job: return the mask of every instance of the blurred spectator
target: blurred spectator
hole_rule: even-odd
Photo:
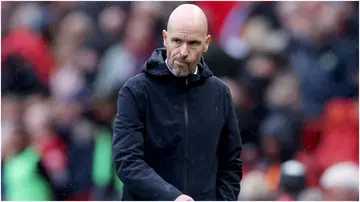
[[[245,143],[243,146],[243,150],[241,156],[241,157],[243,164],[243,176],[245,176],[249,173],[250,173],[254,170],[261,170],[262,168],[261,159],[262,157],[258,147],[254,144],[250,143]]]
[[[222,80],[226,83],[230,90],[232,96],[232,100],[234,104],[238,120],[239,126],[240,131],[242,135],[242,139],[243,143],[251,142],[253,143],[257,142],[257,135],[256,137],[258,125],[260,124],[259,115],[254,107],[255,107],[253,101],[250,96],[248,92],[243,86],[241,86],[239,82],[235,80],[228,77],[222,77]]]
[[[266,94],[265,101],[268,109],[273,112],[282,111],[286,111],[295,115],[300,113],[299,104],[299,83],[297,77],[293,73],[289,72],[281,72],[273,79],[271,84],[268,87]]]
[[[340,162],[329,167],[323,174],[320,181],[321,185],[324,190],[324,199],[327,200],[352,201],[356,201],[359,200],[359,168],[357,164],[346,162]]]
[[[16,29],[9,33],[2,41],[2,72],[4,76],[2,80],[2,92],[11,92],[23,95],[27,95],[35,92],[46,92],[46,85],[48,84],[53,65],[52,57],[47,42],[39,35],[26,28]]]
[[[92,89],[98,70],[98,65],[100,57],[100,56],[96,51],[96,50],[90,47],[85,46],[81,46],[78,50],[74,56],[73,60],[73,64],[82,75],[80,76],[84,77],[84,81],[87,89]]]
[[[242,72],[240,79],[248,90],[251,92],[251,96],[253,97],[253,101],[258,104],[262,104],[264,93],[267,87],[272,79],[276,74],[277,68],[275,60],[270,56],[266,54],[259,53],[255,53],[250,55],[246,61],[245,67]]]
[[[54,197],[59,200],[64,200],[63,196],[61,192],[66,188],[69,179],[68,170],[67,150],[66,149],[65,143],[60,137],[56,135],[54,130],[52,127],[53,117],[51,115],[49,103],[45,101],[40,99],[34,98],[34,100],[26,106],[26,110],[23,119],[26,129],[29,133],[32,142],[43,163],[43,168],[47,171],[49,179],[53,186],[55,193]]]
[[[265,176],[261,171],[255,171],[257,170],[253,171],[252,171],[245,176],[241,183],[241,185],[242,189],[239,195],[239,200],[242,201],[254,201],[258,200],[263,201],[272,200],[275,198],[272,194],[271,190],[268,186],[266,181]]]
[[[3,95],[1,99],[1,127],[1,158],[2,160],[6,157],[8,153],[10,148],[9,144],[11,139],[11,134],[13,134],[16,127],[21,120],[22,113],[22,107],[20,99],[14,95],[10,96],[9,95],[5,96]]]
[[[54,43],[54,53],[55,57],[56,65],[59,68],[66,64],[72,57],[75,53],[79,47],[86,39],[90,37],[90,34],[93,28],[93,23],[90,19],[84,12],[74,11],[65,16],[65,18],[61,22],[59,26],[57,31],[58,33],[55,38]]]
[[[11,135],[10,145],[8,153],[4,161],[3,169],[4,175],[4,184],[6,187],[5,200],[54,200],[53,195],[53,190],[48,175],[38,154],[30,144],[30,135],[22,128],[16,128]]]
[[[54,124],[59,135],[66,141],[69,153],[68,152],[69,172],[69,183],[67,187],[67,196],[76,197],[72,200],[87,200],[89,196],[88,191],[91,187],[91,168],[92,158],[90,154],[93,152],[93,134],[92,132],[94,127],[92,124],[83,114],[86,108],[86,101],[89,95],[82,89],[78,89],[63,97],[54,101],[54,106],[57,108],[54,113],[57,118]]]
[[[92,196],[92,200],[120,200],[122,192],[122,182],[118,178],[114,169],[112,161],[112,152],[111,148],[112,142],[112,138],[111,131],[105,128],[98,128],[97,133],[95,137],[95,145],[93,161],[92,174],[92,179],[95,186],[94,191]]]
[[[115,36],[120,32],[125,19],[125,13],[119,7],[113,6],[112,7],[108,7],[103,10],[99,15],[99,25],[100,29],[110,36]]]
[[[109,48],[109,50],[104,54],[103,58],[100,62],[99,73],[95,82],[95,93],[98,97],[109,95],[114,89],[120,89],[121,85],[129,78],[140,72],[140,69],[150,51],[152,46],[151,41],[152,20],[147,18],[147,19],[141,17],[133,16],[129,21],[125,32],[126,32],[122,43],[119,43]]]
[[[301,192],[305,189],[306,185],[306,181],[305,177],[306,175],[306,171],[305,167],[301,162],[294,160],[289,160],[291,161],[287,161],[281,165],[281,174],[279,187],[279,191],[278,200],[284,200],[282,201],[293,200],[291,201],[296,200],[296,199]]]
[[[342,37],[337,37],[337,31],[339,24],[339,8],[336,3],[309,3],[301,2],[296,9],[300,12],[304,12],[303,6],[311,10],[305,14],[312,13],[308,15],[301,15],[307,23],[314,22],[309,28],[308,33],[301,38],[292,48],[290,56],[291,61],[294,71],[298,73],[300,77],[301,93],[301,106],[306,118],[311,118],[315,116],[319,116],[323,109],[325,102],[337,96],[352,97],[357,91],[353,81],[354,72],[358,72],[358,48],[352,41]]]
[[[358,182],[353,182],[358,177],[359,145],[359,117],[358,90],[359,84],[358,51],[358,2],[203,2],[194,2],[206,12],[209,22],[209,32],[214,38],[204,58],[212,72],[226,83],[230,90],[235,108],[244,145],[242,156],[244,171],[244,178],[239,200],[358,200]],[[112,122],[115,115],[118,91],[127,79],[137,74],[153,48],[163,46],[161,30],[165,29],[170,12],[182,2],[1,2],[1,87],[2,188],[3,199],[42,200],[120,200],[122,191],[122,182],[116,176],[111,160],[111,138]],[[32,186],[31,193],[18,189],[18,185],[28,186],[30,181]]]
[[[122,39],[126,20],[127,20],[127,10],[124,10],[123,6],[118,5],[122,3],[125,4],[130,2],[111,2],[111,5],[109,2],[105,4],[101,2],[91,2],[82,6],[86,7],[83,9],[88,15],[94,19],[94,22],[97,22],[96,26],[98,28],[90,37],[86,42],[86,46],[91,48],[95,50],[97,54],[101,55],[113,44],[117,42]]]
[[[323,199],[321,190],[319,189],[312,188],[314,189],[308,188],[310,189],[306,189],[301,192],[298,196],[297,200],[300,201],[321,201]]]
[[[291,159],[299,147],[299,140],[298,127],[296,122],[289,114],[281,113],[275,113],[265,118],[265,119],[260,127],[261,140],[264,157],[264,168],[266,175],[267,179],[271,189],[276,190],[279,185],[281,172],[281,163]]]

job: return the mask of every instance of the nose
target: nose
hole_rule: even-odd
[[[181,46],[180,55],[182,58],[186,58],[188,55],[188,48],[186,43]]]

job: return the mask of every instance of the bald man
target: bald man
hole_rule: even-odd
[[[117,174],[124,184],[123,191],[123,200],[161,201],[226,200],[236,200],[240,191],[240,181],[242,177],[242,164],[240,160],[240,156],[242,145],[236,116],[229,89],[221,80],[214,76],[205,63],[202,54],[208,50],[211,37],[208,33],[206,16],[199,7],[189,4],[185,4],[176,8],[169,17],[167,31],[163,30],[164,48],[155,49],[152,55],[144,65],[140,74],[128,80],[120,90],[118,98],[117,112],[113,132],[113,159]]]

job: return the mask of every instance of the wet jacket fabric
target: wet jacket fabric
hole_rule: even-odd
[[[155,50],[143,67],[141,73],[134,77],[129,79],[119,91],[117,113],[114,124],[113,135],[113,159],[117,174],[124,184],[123,191],[123,200],[151,200],[172,201],[182,194],[187,194],[195,200],[237,200],[240,189],[240,181],[242,177],[242,164],[240,158],[242,143],[235,112],[228,87],[219,79],[212,74],[202,58],[198,66],[198,74],[192,74],[187,77],[181,78],[173,76],[165,64],[166,50],[161,48]]]

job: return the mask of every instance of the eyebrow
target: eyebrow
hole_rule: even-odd
[[[193,43],[200,44],[203,42],[201,40],[197,39],[191,39],[186,41],[189,43]],[[172,37],[171,36],[171,40],[175,40],[176,39],[181,41],[185,41],[181,38],[176,36]]]
[[[177,39],[180,40],[184,40],[182,38],[175,36],[170,38],[172,39],[171,40]]]
[[[196,39],[192,39],[187,41],[190,41],[188,42],[200,43],[203,41]]]

